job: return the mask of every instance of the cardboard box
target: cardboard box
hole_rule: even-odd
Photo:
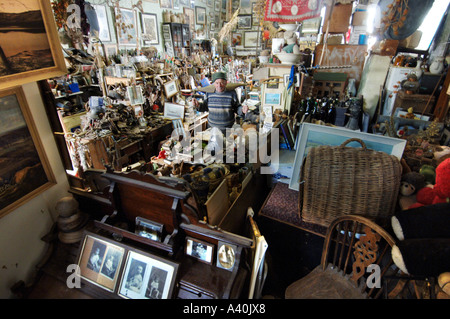
[[[331,33],[346,33],[348,30],[350,22],[350,18],[352,13],[352,4],[336,4],[333,9],[329,21],[326,18],[322,29],[325,34],[329,22],[329,27],[328,32]],[[325,17],[328,17],[332,6],[327,6],[326,10]]]

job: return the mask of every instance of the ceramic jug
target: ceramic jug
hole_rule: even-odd
[[[444,68],[444,63],[443,65],[444,57],[442,56],[437,56],[439,57],[435,57],[429,68],[430,73],[435,74],[440,74],[443,72]]]

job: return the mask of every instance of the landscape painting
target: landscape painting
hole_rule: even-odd
[[[0,205],[0,217],[5,215],[11,211],[48,188],[55,184],[55,180],[44,152],[26,103],[26,100],[21,87],[18,87],[0,92]]]
[[[0,0],[0,90],[9,87],[28,82],[36,81],[60,75],[66,72],[62,49],[58,37],[55,23],[49,1],[39,0]]]

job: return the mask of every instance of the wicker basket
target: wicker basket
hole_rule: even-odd
[[[349,139],[339,146],[319,146],[310,149],[301,168],[299,199],[300,216],[303,221],[328,227],[335,218],[349,214],[357,214],[371,218],[386,217],[391,216],[394,212],[400,187],[402,167],[399,160],[394,156],[381,152],[368,149],[361,139]],[[347,147],[345,146],[354,140],[361,144],[363,148]]]

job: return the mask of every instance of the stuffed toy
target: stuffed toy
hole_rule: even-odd
[[[392,228],[396,236],[399,240],[392,248],[392,257],[395,264],[405,273],[410,275],[423,277],[434,276],[438,276],[443,273],[450,271],[450,203],[440,203],[431,205],[419,207],[398,212],[391,218]]]
[[[417,192],[416,197],[417,202],[409,207],[410,209],[426,205],[430,205],[438,203],[450,203],[450,157],[439,164],[436,170],[435,184],[429,187],[425,187],[421,189]]]
[[[417,172],[412,171],[407,173],[402,176],[401,180],[400,191],[401,195],[405,196],[409,196],[414,194],[419,190],[426,186],[426,180],[424,175]]]

